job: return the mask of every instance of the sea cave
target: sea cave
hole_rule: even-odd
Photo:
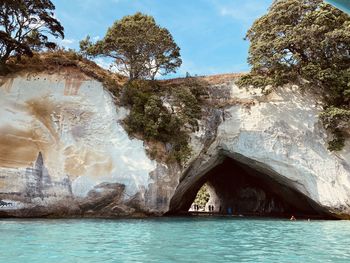
[[[244,216],[280,217],[287,218],[293,216],[300,218],[315,218],[330,219],[333,217],[325,211],[297,189],[282,176],[249,159],[242,156],[238,158],[221,155],[212,167],[199,174],[194,174],[189,171],[182,179],[170,204],[169,215],[221,215]],[[202,206],[195,205],[198,198],[197,193],[205,191],[208,197],[204,205],[202,199]]]

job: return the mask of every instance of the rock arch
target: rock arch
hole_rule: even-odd
[[[181,214],[186,213],[191,205],[198,191],[204,183],[208,184],[211,194],[209,202],[215,206],[215,212],[226,214],[229,208],[235,214],[274,216],[285,216],[296,215],[303,217],[334,218],[325,208],[324,208],[308,197],[301,191],[302,185],[279,174],[266,164],[254,160],[237,153],[232,153],[221,151],[203,165],[203,160],[198,160],[192,164],[182,178],[171,200],[168,214]]]

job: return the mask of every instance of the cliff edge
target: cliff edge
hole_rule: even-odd
[[[269,90],[247,89],[238,88],[235,83],[237,75],[225,75],[204,77],[208,90],[206,102],[202,107],[202,116],[197,129],[190,134],[191,156],[183,165],[149,156],[149,145],[140,138],[129,137],[122,120],[129,114],[129,110],[116,102],[117,98],[97,79],[76,67],[66,66],[58,69],[31,72],[23,70],[0,79],[0,217],[107,217],[157,215],[187,211],[202,184],[209,181],[215,195],[211,197],[217,212],[223,212],[229,205],[225,197],[225,181],[235,185],[235,171],[233,167],[232,176],[220,181],[220,173],[212,174],[213,169],[232,159],[246,173],[267,186],[261,190],[257,184],[243,183],[236,198],[252,206],[252,211],[261,213],[277,211],[282,212],[294,207],[302,211],[310,209],[319,214],[340,218],[350,218],[350,144],[348,140],[342,152],[333,153],[327,150],[327,134],[319,120],[318,116],[322,108],[317,97],[305,93],[297,86],[288,86]],[[169,80],[174,84],[183,80]]]

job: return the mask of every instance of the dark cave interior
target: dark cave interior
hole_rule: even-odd
[[[178,205],[176,210],[170,211],[170,214],[187,214],[200,188],[206,183],[210,191],[210,199],[208,203],[212,204],[214,208],[211,214],[255,216],[278,217],[289,217],[293,215],[299,218],[330,218],[330,216],[324,213],[322,208],[318,207],[314,202],[298,191],[286,185],[275,180],[272,176],[251,168],[249,165],[241,163],[229,157],[225,157],[223,161],[204,175],[198,180],[183,194],[181,204]]]

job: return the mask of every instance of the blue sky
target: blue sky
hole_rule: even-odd
[[[182,76],[186,73],[202,75],[248,71],[249,67],[246,62],[249,43],[243,40],[245,33],[251,25],[253,21],[265,13],[273,0],[52,0],[56,7],[55,15],[59,18],[65,28],[66,38],[60,43],[66,47],[78,49],[79,41],[89,35],[95,39],[102,38],[105,34],[108,27],[112,25],[114,21],[122,18],[123,16],[133,14],[139,11],[153,16],[158,24],[168,29],[181,49],[183,64],[175,76]],[[98,62],[103,65],[106,61],[99,59]]]

